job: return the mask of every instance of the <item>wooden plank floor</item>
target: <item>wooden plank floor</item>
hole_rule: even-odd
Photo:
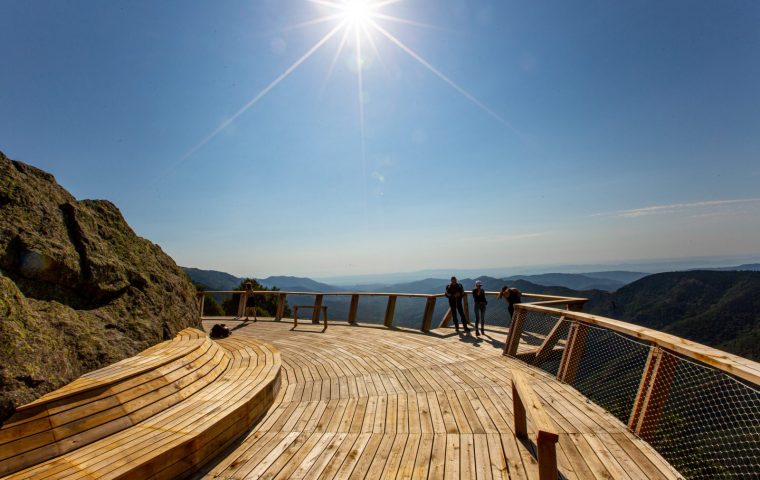
[[[246,323],[226,321],[234,329],[233,336],[252,336],[276,346],[282,353],[282,388],[266,416],[247,436],[215,460],[198,478],[242,479],[247,478],[505,478],[524,479],[537,477],[537,465],[528,447],[514,438],[510,381],[512,368],[532,373],[532,384],[561,433],[558,448],[559,471],[567,479],[616,478],[681,478],[649,445],[627,432],[623,424],[571,388],[519,361],[501,356],[506,330],[490,329],[479,341],[472,337],[460,337],[450,329],[439,329],[428,335],[379,327],[333,324],[323,333],[320,325],[302,324],[293,332],[291,322],[260,321]],[[207,331],[214,321],[205,321]]]

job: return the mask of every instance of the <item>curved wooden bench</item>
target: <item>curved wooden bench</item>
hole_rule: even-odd
[[[137,366],[125,361],[89,375],[78,385],[69,384],[66,394],[52,392],[49,402],[36,401],[34,407],[25,408],[25,412],[53,411],[56,415],[44,415],[40,418],[29,417],[8,426],[8,436],[24,431],[30,433],[26,441],[37,436],[29,426],[35,422],[66,414],[75,419],[66,423],[73,434],[58,441],[43,443],[20,454],[19,440],[12,440],[0,445],[0,451],[15,452],[14,456],[0,461],[0,473],[26,468],[7,478],[174,478],[192,472],[248,430],[272,403],[279,385],[280,356],[274,347],[248,339],[232,338],[214,342],[197,332],[183,332],[174,340],[149,349],[135,357]],[[177,358],[177,345],[172,343],[198,343],[192,352]],[[94,387],[94,379],[122,379],[109,387]],[[150,357],[160,357],[161,349],[166,349],[173,361],[163,363]],[[94,397],[98,400],[87,402],[79,397]],[[148,364],[159,365],[152,370],[145,370]],[[88,406],[96,412],[85,416]],[[104,418],[110,420],[92,427]]]
[[[186,329],[174,339],[157,345],[135,356],[94,372],[85,375],[63,387],[19,408],[16,414],[8,420],[0,431],[0,476],[36,464],[88,444],[143,421],[158,412],[179,402],[213,382],[227,367],[230,358],[222,348],[198,330]]]

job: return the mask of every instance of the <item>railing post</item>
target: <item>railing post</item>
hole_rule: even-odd
[[[385,314],[384,323],[386,327],[391,327],[393,323],[393,319],[395,310],[396,300],[397,297],[394,295],[388,295],[388,301]]]
[[[425,309],[423,317],[423,322],[421,330],[426,333],[430,331],[432,324],[432,319],[435,307],[436,301],[436,297],[434,296],[427,297]]]
[[[247,291],[244,290],[244,291],[240,293],[237,315],[238,318],[241,318],[245,316],[245,310],[248,296],[247,295]]]
[[[631,430],[645,440],[657,428],[662,417],[676,371],[677,357],[657,346],[653,346],[650,352],[628,425]]]
[[[448,326],[453,314],[452,313],[452,309],[449,307],[441,320],[440,325],[439,323],[439,328],[444,328]]]
[[[514,317],[510,326],[503,353],[504,355],[515,356],[517,352],[527,311],[518,304],[516,308]]]
[[[565,383],[573,383],[580,363],[589,329],[585,324],[575,321],[571,326],[567,344],[564,351],[558,372],[557,379]]]
[[[356,318],[358,307],[359,295],[351,295],[351,301],[349,310],[348,321],[349,324],[356,324]]]
[[[199,319],[203,317],[204,308],[205,304],[205,295],[203,292],[199,292],[200,300],[200,302]]]
[[[312,321],[313,324],[318,324],[321,311],[321,308],[323,300],[323,295],[318,293],[315,297],[315,302],[313,310]]]
[[[275,321],[281,321],[284,314],[284,313],[286,294],[278,294],[278,300],[275,315]]]

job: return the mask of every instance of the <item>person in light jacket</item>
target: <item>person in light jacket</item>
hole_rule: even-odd
[[[475,331],[476,335],[485,334],[484,327],[484,322],[487,302],[486,297],[486,293],[482,287],[482,283],[480,280],[476,280],[475,287],[472,291],[473,301],[474,299],[475,325]],[[480,333],[478,330],[478,326],[480,323]]]

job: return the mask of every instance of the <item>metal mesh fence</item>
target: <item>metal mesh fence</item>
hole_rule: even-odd
[[[534,358],[533,365],[553,375],[557,375],[566,344],[570,327],[572,322],[563,318],[560,325],[560,328],[558,332],[558,340],[556,346],[544,354],[540,354]]]
[[[529,345],[536,346],[541,345],[560,319],[561,313],[553,314],[534,311],[525,311],[525,316],[523,322],[523,326],[521,338],[521,342]],[[519,314],[516,310],[515,315]]]
[[[749,385],[721,371],[691,361],[664,351],[647,406],[647,411],[640,426],[639,435],[648,442],[688,479],[760,479],[760,390],[755,386]]]
[[[585,342],[582,352],[577,359],[577,365],[572,365],[570,371],[572,372],[566,380],[575,388],[597,404],[603,407],[625,423],[627,423],[631,413],[649,352],[650,346],[607,329],[585,325],[580,328],[587,330],[583,334]]]

